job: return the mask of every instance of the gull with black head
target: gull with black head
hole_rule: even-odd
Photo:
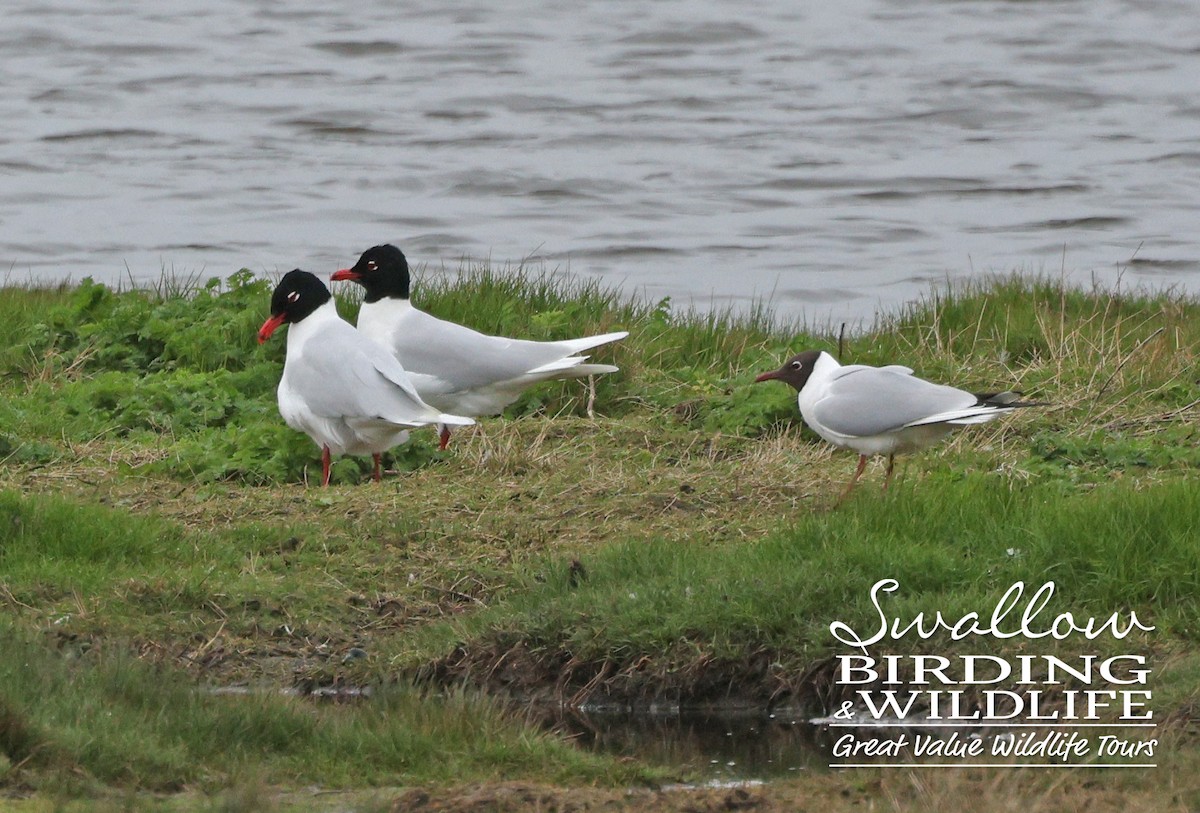
[[[271,314],[257,334],[260,345],[281,325],[289,324],[284,368],[277,392],[279,410],[287,425],[310,436],[322,450],[323,485],[329,485],[332,456],[371,454],[374,461],[374,480],[381,480],[381,453],[408,440],[408,429],[429,424],[468,425],[475,422],[469,417],[441,413],[422,400],[401,365],[386,349],[364,336],[338,315],[335,302],[326,285],[311,273],[298,269],[286,273],[277,286],[271,299]]]
[[[443,320],[414,307],[410,301],[410,273],[405,255],[394,245],[384,244],[367,249],[352,268],[337,270],[330,279],[357,282],[366,291],[357,322],[357,330],[386,347],[404,365],[421,397],[437,408],[468,416],[497,415],[530,387],[543,381],[585,377],[619,370],[613,365],[589,363],[582,351],[627,337],[626,331],[560,341],[535,341],[488,335],[456,323]],[[441,449],[448,443],[450,432],[445,423],[439,429]]]
[[[913,370],[903,366],[841,365],[827,352],[809,349],[790,358],[779,369],[758,375],[756,382],[779,380],[795,388],[802,420],[822,438],[833,445],[859,452],[858,467],[838,502],[849,494],[864,471],[869,455],[886,455],[888,459],[884,487],[891,483],[895,454],[916,451],[936,443],[958,426],[984,423],[1018,408],[1044,404],[1020,401],[1018,392],[973,394],[967,391],[926,381],[913,375]]]

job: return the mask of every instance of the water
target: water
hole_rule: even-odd
[[[433,2],[212,0],[204,5],[86,0],[10,0],[0,31],[0,263],[12,279],[156,279],[162,271],[221,276],[244,266],[268,274],[300,266],[328,274],[376,242],[395,241],[419,265],[456,270],[463,256],[510,262],[539,257],[552,269],[617,285],[630,294],[717,307],[769,296],[782,315],[853,321],[926,291],[931,282],[1017,268],[1113,283],[1193,286],[1200,270],[1200,101],[1200,17],[1193,4],[1168,0],[864,0],[755,7],[731,0]]]
[[[677,707],[653,707],[634,711],[616,705],[581,708],[552,708],[530,704],[525,710],[528,718],[568,739],[579,748],[611,756],[635,759],[651,765],[668,767],[703,783],[742,783],[785,778],[803,771],[822,771],[831,767],[833,739],[840,733],[796,709],[751,707],[683,711]],[[264,693],[306,698],[314,701],[344,704],[368,702],[378,695],[372,686],[333,686],[270,688],[231,684],[202,690],[207,695],[228,697],[255,697]],[[508,707],[519,711],[520,703]]]
[[[570,710],[555,721],[557,729],[573,740],[579,747],[618,757],[631,757],[653,765],[668,766],[705,782],[734,782],[787,778],[800,772],[828,770],[831,759],[829,730],[811,724],[806,716],[782,710],[749,709],[702,712],[675,711],[668,713]]]

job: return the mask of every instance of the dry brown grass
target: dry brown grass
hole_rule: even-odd
[[[789,510],[801,509],[808,498],[833,486],[847,473],[841,470],[850,458],[806,439],[794,430],[757,439],[701,434],[642,420],[533,419],[497,420],[457,434],[443,460],[416,471],[388,476],[382,483],[328,488],[298,485],[267,487],[216,485],[203,489],[173,480],[118,473],[159,457],[156,451],[102,439],[70,448],[75,458],[47,467],[9,468],[0,473],[0,487],[97,499],[135,511],[153,511],[200,530],[294,518],[293,506],[303,506],[323,523],[338,513],[349,529],[365,518],[415,511],[418,524],[440,537],[477,537],[479,541],[536,537],[557,546],[587,545],[614,538],[659,537],[686,539],[731,533],[740,535],[769,533]]]

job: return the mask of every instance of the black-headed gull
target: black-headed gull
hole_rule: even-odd
[[[955,426],[984,423],[1018,407],[1035,406],[1040,403],[1019,401],[1017,392],[978,394],[916,378],[911,368],[893,365],[878,368],[865,365],[841,365],[825,351],[809,350],[792,357],[778,369],[758,376],[755,381],[779,380],[797,389],[799,409],[805,423],[830,444],[859,453],[857,470],[838,501],[847,497],[863,472],[869,455],[888,455],[884,490],[892,477],[895,454],[926,448],[950,433]]]
[[[384,348],[361,334],[339,316],[328,288],[314,274],[298,269],[286,273],[277,286],[271,299],[271,315],[257,332],[260,345],[282,324],[290,324],[284,368],[277,393],[280,413],[287,425],[310,436],[322,448],[323,486],[329,484],[331,455],[371,453],[374,461],[374,479],[381,479],[381,452],[408,440],[408,428],[435,423],[465,425],[475,423],[471,418],[440,413],[421,399],[399,362]]]
[[[526,389],[545,380],[574,378],[618,371],[617,366],[585,363],[587,356],[578,355],[582,351],[627,337],[626,331],[564,341],[533,341],[487,335],[456,323],[443,320],[415,308],[409,300],[410,282],[409,267],[403,252],[387,243],[367,249],[352,268],[337,270],[330,279],[358,282],[366,291],[357,322],[358,330],[391,350],[407,371],[421,397],[439,409],[470,416],[497,415]],[[439,431],[442,449],[449,441],[449,429],[443,424]]]

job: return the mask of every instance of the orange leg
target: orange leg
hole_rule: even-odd
[[[373,456],[374,466],[373,477],[374,481],[379,482],[381,481],[381,453],[374,453]]]
[[[849,495],[864,471],[868,460],[867,456],[860,454],[858,464],[855,473],[843,492],[839,497],[835,505],[840,505]]]
[[[331,473],[331,454],[328,446],[323,446],[322,455],[323,480],[322,485],[327,487],[329,485]]]
[[[444,450],[447,448],[451,434],[448,426],[444,425],[443,424],[439,432],[439,450]]]

